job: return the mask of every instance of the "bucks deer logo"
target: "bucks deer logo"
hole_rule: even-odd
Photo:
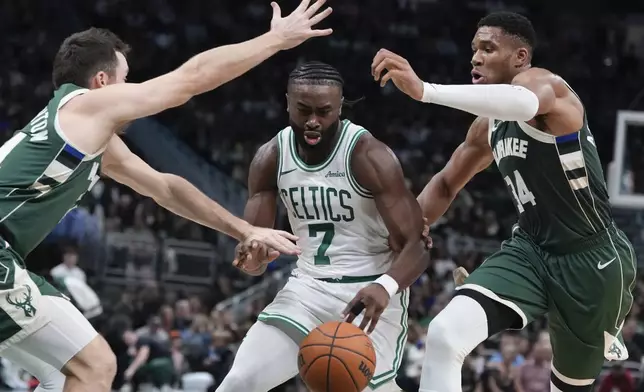
[[[26,317],[33,317],[36,313],[36,308],[32,305],[33,298],[31,294],[31,287],[28,285],[23,285],[27,291],[26,293],[22,293],[23,295],[22,299],[16,299],[12,298],[10,294],[6,294],[6,300],[9,304],[14,305],[17,309],[21,309],[24,313]]]

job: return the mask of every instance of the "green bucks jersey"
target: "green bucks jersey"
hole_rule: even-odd
[[[38,113],[28,125],[19,131],[0,148],[0,235],[23,257],[41,242],[54,228],[63,217],[92,186],[99,179],[100,153],[91,155],[83,153],[68,142],[58,121],[58,110],[70,100],[88,90],[69,84],[60,87],[44,109]]]
[[[489,124],[489,141],[497,165],[515,203],[519,216],[519,226],[529,234],[537,244],[546,248],[565,248],[567,244],[592,235],[603,230],[612,223],[612,216],[603,172],[594,139],[585,120],[580,131],[568,135],[556,137],[541,131],[524,122],[509,122],[490,119]]]
[[[298,244],[302,251],[297,263],[298,270],[316,278],[328,278],[368,276],[385,273],[393,260],[393,254],[388,245],[388,231],[378,211],[372,195],[356,181],[351,170],[351,156],[358,139],[369,132],[345,119],[340,125],[338,142],[325,161],[318,165],[307,165],[299,156],[293,130],[289,127],[278,133],[279,163],[277,183],[281,198],[288,211],[288,216],[293,233],[299,237]]]

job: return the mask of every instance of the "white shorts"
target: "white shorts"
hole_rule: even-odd
[[[258,317],[260,321],[277,327],[294,338],[298,342],[312,330],[325,322],[342,320],[342,311],[360,289],[371,283],[331,283],[317,280],[296,271],[284,287]],[[369,385],[371,389],[387,392],[391,390],[400,391],[394,381],[401,363],[407,336],[409,291],[405,290],[392,298],[387,309],[383,313],[374,331],[370,336],[376,352],[376,370],[373,378]],[[358,326],[363,316],[358,316],[353,323]]]
[[[61,297],[43,295],[38,300],[39,307],[38,312],[46,313],[48,322],[42,327],[1,350],[0,355],[24,367],[20,358],[28,358],[27,362],[33,362],[34,357],[57,370],[61,370],[65,364],[94,339],[98,334],[91,324],[69,300]]]

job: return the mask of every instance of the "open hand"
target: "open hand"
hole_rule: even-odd
[[[342,313],[346,322],[352,323],[353,321],[360,312],[354,313],[354,307],[363,305],[364,313],[362,321],[359,328],[363,330],[368,327],[367,333],[373,332],[381,315],[387,307],[390,299],[389,294],[382,285],[376,283],[372,283],[359,291],[351,302],[346,306]]]
[[[386,49],[380,49],[373,60],[371,68],[372,75],[375,81],[380,81],[381,87],[384,87],[389,80],[393,82],[397,88],[412,98],[421,101],[423,94],[423,82],[416,74],[407,60],[401,56],[394,53]],[[382,74],[386,69],[387,72],[383,77]]]
[[[299,255],[301,252],[300,248],[294,243],[291,241],[297,241],[298,237],[285,231],[259,227],[251,226],[243,235],[241,241],[243,243],[244,249],[248,249],[253,246],[253,242],[258,243],[255,245],[264,245],[265,247],[273,249],[279,253],[291,255]]]
[[[281,10],[279,6],[276,2],[272,2],[273,14],[271,24],[271,32],[277,35],[281,42],[280,49],[284,50],[292,48],[313,37],[329,36],[332,32],[332,29],[321,29],[323,30],[312,29],[313,26],[319,23],[332,13],[332,9],[328,7],[321,12],[317,13],[327,0],[317,0],[313,5],[309,6],[311,0],[302,0],[299,6],[289,15],[285,17],[281,17]]]

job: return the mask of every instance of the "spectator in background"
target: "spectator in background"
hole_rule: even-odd
[[[626,349],[628,350],[629,356],[629,360],[641,362],[643,355],[642,347],[639,346],[638,341],[641,339],[636,339],[637,333],[637,320],[633,317],[629,317],[625,322],[622,331],[622,335]]]
[[[212,333],[212,343],[211,343],[206,356],[203,360],[203,368],[213,376],[217,386],[222,381],[228,372],[232,364],[233,357],[233,353],[230,346],[233,336],[228,330],[218,329]]]
[[[161,317],[154,315],[149,318],[148,323],[144,326],[136,330],[136,334],[140,337],[154,340],[161,345],[170,346],[170,336],[168,332],[162,328]]]
[[[177,301],[175,307],[175,322],[174,329],[181,331],[183,331],[191,326],[193,317],[191,307],[189,300],[184,299]]]
[[[518,346],[516,340],[513,335],[511,339],[507,338],[501,340],[500,349],[501,361],[492,361],[488,362],[487,366],[481,377],[481,380],[476,390],[482,392],[517,392],[515,389],[515,379],[517,376],[518,364],[517,366]]]
[[[519,341],[518,337],[515,333],[506,331],[501,333],[501,336],[499,346],[499,351],[494,352],[487,363],[494,364],[498,364],[503,361],[502,348],[509,345],[515,346],[517,350],[517,354],[515,357],[513,365],[517,367],[522,365],[525,360],[525,357],[519,353],[519,346],[518,348]]]
[[[172,354],[169,344],[163,344],[153,339],[138,335],[134,332],[130,330],[124,333],[124,341],[128,345],[131,358],[131,362],[124,373],[124,379],[132,384],[134,391],[138,391],[141,384],[148,383],[153,385],[157,388],[161,388],[172,384],[176,379]]]
[[[415,320],[410,320],[406,344],[403,355],[403,359],[397,381],[398,385],[404,390],[409,391],[418,391],[425,351],[425,347],[424,340],[425,334],[421,326]]]
[[[538,338],[533,346],[531,354],[527,360],[522,364],[518,370],[518,374],[515,380],[515,388],[516,392],[550,392],[550,372],[552,356],[552,349],[548,332],[544,331],[539,334]]]
[[[610,372],[601,382],[598,392],[635,392],[635,383],[633,378],[628,369],[624,369],[622,363],[616,362],[612,367]]]
[[[62,262],[53,268],[50,273],[53,278],[63,280],[68,277],[73,277],[86,283],[86,274],[82,269],[78,267],[78,251],[75,245],[69,244],[64,247],[63,251]]]

